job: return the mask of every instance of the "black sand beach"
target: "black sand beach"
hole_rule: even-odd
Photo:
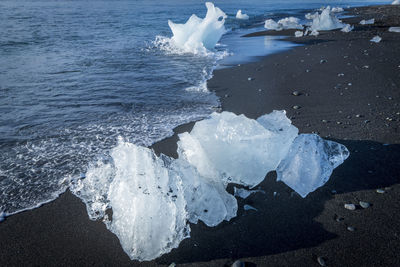
[[[322,256],[327,266],[400,266],[400,160],[400,33],[388,32],[388,26],[400,26],[400,6],[359,7],[350,11],[359,17],[346,19],[356,27],[350,34],[339,31],[321,32],[319,36],[287,39],[304,45],[285,52],[261,58],[256,62],[214,71],[214,76],[208,83],[208,88],[219,96],[222,110],[254,118],[274,110],[286,110],[294,125],[303,133],[315,132],[323,137],[346,145],[351,153],[350,157],[336,169],[327,184],[303,199],[282,183],[276,181],[276,173],[269,173],[264,181],[257,187],[267,192],[254,194],[244,200],[239,199],[238,216],[211,229],[202,223],[191,225],[191,238],[183,241],[177,249],[151,262],[131,261],[123,251],[116,236],[107,230],[104,223],[89,221],[84,204],[68,191],[54,201],[39,208],[9,217],[0,224],[0,265],[5,266],[94,265],[99,266],[121,265],[144,266],[168,265],[173,262],[180,266],[229,266],[238,258],[250,266],[319,266],[318,258]],[[155,152],[175,156],[177,134],[152,146]],[[359,20],[375,18],[375,25],[358,25]],[[175,128],[176,133],[190,130],[193,123]],[[351,211],[343,208],[346,203],[356,204],[358,209]],[[243,211],[243,204],[253,205],[258,211]],[[376,35],[383,37],[380,43],[369,42]],[[369,202],[371,206],[365,209],[359,205],[359,201]],[[254,34],[260,36],[269,32]]]

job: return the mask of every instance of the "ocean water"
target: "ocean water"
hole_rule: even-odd
[[[206,80],[210,78],[215,68],[251,61],[256,57],[290,48],[293,44],[277,41],[272,37],[240,38],[245,33],[261,30],[265,19],[290,16],[304,17],[305,11],[327,5],[343,7],[377,3],[362,1],[277,1],[267,0],[233,1],[227,0],[213,2],[228,15],[225,25],[227,31],[214,50],[204,55],[196,55],[169,49],[159,43],[160,38],[171,37],[167,19],[183,24],[193,13],[203,18],[206,12],[205,1],[186,0],[182,1],[174,0],[154,1],[148,0],[126,1],[62,1],[0,1],[0,211],[4,210],[9,214],[32,208],[54,199],[68,187],[70,180],[84,175],[89,165],[99,158],[108,156],[109,151],[116,146],[118,137],[133,143],[147,146],[172,134],[172,128],[187,122],[202,119],[219,107],[218,99],[206,87]],[[234,18],[239,8],[251,18],[245,22]]]

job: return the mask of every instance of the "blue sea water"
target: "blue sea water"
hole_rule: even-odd
[[[183,23],[194,13],[201,17],[206,14],[205,1],[194,0],[80,1],[0,1],[0,209],[10,214],[37,206],[55,198],[67,188],[70,180],[85,173],[88,164],[114,147],[119,136],[130,142],[147,146],[172,134],[172,129],[181,124],[203,118],[215,110],[219,104],[215,95],[207,90],[205,81],[211,77],[214,68],[249,61],[256,57],[288,48],[294,45],[265,37],[253,38],[239,38],[243,34],[262,29],[264,19],[291,16],[304,17],[305,10],[316,9],[328,5],[344,7],[377,3],[363,1],[239,0],[214,1],[228,16],[225,25],[227,31],[214,51],[207,56],[170,52],[160,48],[156,41],[158,36],[172,37],[166,20]],[[238,8],[251,17],[247,22],[234,19]]]

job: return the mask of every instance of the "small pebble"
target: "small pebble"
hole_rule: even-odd
[[[249,76],[248,81],[251,81],[255,79],[251,77],[250,77]]]
[[[292,109],[297,109],[295,110],[300,109],[300,106],[296,105],[292,107],[294,108]]]
[[[333,194],[337,194],[337,191],[333,189],[334,190],[331,190],[332,195]]]
[[[370,205],[368,202],[360,201],[359,202],[360,206],[365,209],[371,206]]]
[[[299,96],[301,93],[298,91],[294,91],[293,90],[292,95],[297,96]]]
[[[258,89],[259,92],[263,91],[261,90],[263,89]]]
[[[362,115],[360,114],[356,114],[357,119],[358,118],[362,117]]]
[[[370,67],[367,65],[366,65],[361,68],[367,69]]]
[[[324,119],[321,121],[324,123],[328,123],[328,121]]]
[[[338,222],[341,222],[345,219],[342,217],[337,217],[335,220]]]
[[[320,62],[320,64],[325,63],[328,61],[324,59],[321,59]]]
[[[351,226],[349,226],[348,225],[347,230],[353,232],[355,231],[355,228]]]
[[[308,69],[306,69],[306,72],[309,73],[311,71]]]
[[[380,194],[382,194],[386,192],[382,189],[377,189],[376,192]]]
[[[244,210],[253,210],[257,211],[257,209],[250,205],[246,204],[244,206]]]
[[[172,262],[174,263],[172,263],[167,267],[176,267],[176,263]]]
[[[335,122],[339,125],[343,123],[339,121]]]
[[[345,204],[344,207],[349,210],[355,210],[356,208],[357,207],[353,204]]]
[[[344,76],[344,73],[340,73],[339,72],[338,77],[340,77]]]
[[[323,257],[318,257],[317,260],[321,267],[322,266],[326,266],[326,265],[325,261]]]

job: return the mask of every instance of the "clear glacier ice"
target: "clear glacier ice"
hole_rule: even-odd
[[[299,134],[292,144],[286,157],[280,163],[276,171],[277,173],[277,180],[283,182],[299,194],[304,198],[311,192],[324,185],[328,180],[334,169],[345,161],[349,155],[349,152],[345,146],[336,142],[325,140],[314,134]]]
[[[71,183],[70,190],[85,202],[91,220],[103,220],[110,231],[117,235],[124,250],[130,258],[142,261],[154,259],[178,246],[182,240],[190,236],[190,223],[204,222],[207,226],[216,226],[224,220],[228,221],[237,215],[238,205],[235,196],[246,197],[250,194],[262,190],[235,189],[234,195],[227,192],[226,188],[229,183],[234,183],[252,188],[260,183],[270,171],[276,170],[280,181],[285,183],[303,197],[326,183],[334,169],[348,157],[349,152],[343,145],[323,139],[316,135],[304,134],[298,135],[298,130],[287,117],[285,111],[274,111],[255,120],[229,112],[214,113],[208,118],[195,123],[192,131],[180,134],[178,144],[178,158],[174,159],[164,155],[156,156],[152,150],[121,140],[108,156],[101,158],[90,166],[85,176]],[[254,207],[243,207],[248,210]]]
[[[310,28],[311,31],[316,30],[314,31],[331,30],[340,28],[344,28],[347,24],[344,23],[336,17],[336,16],[329,6],[328,6],[321,11],[321,13],[315,12],[317,13],[311,14],[309,13],[305,15],[306,19],[310,19],[312,20]]]

